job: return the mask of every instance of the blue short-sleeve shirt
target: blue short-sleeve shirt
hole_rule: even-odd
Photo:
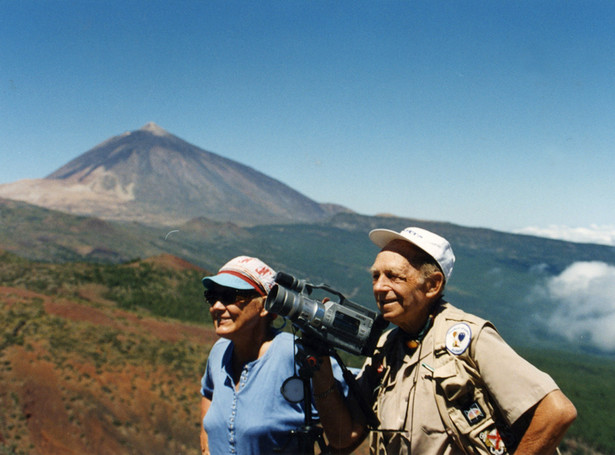
[[[245,365],[241,373],[239,388],[235,391],[231,369],[232,343],[225,339],[218,340],[209,354],[206,370],[201,382],[201,394],[211,400],[211,405],[203,421],[204,428],[207,433],[210,452],[214,454],[269,454],[278,449],[284,449],[283,453],[298,453],[297,439],[291,437],[290,432],[301,427],[304,423],[303,403],[290,403],[282,396],[281,387],[284,381],[295,374],[293,334],[283,332],[276,335],[266,353],[260,358]],[[338,381],[342,377],[339,365],[334,364],[334,373]],[[346,387],[340,389],[346,394]],[[317,415],[313,409],[315,420]]]

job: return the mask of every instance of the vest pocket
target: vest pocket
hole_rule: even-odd
[[[436,385],[436,400],[441,413],[444,409],[454,428],[450,428],[469,453],[487,453],[503,455],[508,453],[496,427],[495,420],[495,411],[484,391],[476,371],[467,366],[467,364],[456,357],[451,357],[451,360],[435,369],[433,375]],[[447,427],[445,416],[442,417]]]
[[[434,370],[433,376],[440,391],[449,402],[465,401],[474,388],[472,381],[472,377],[460,362],[453,358],[452,360]]]

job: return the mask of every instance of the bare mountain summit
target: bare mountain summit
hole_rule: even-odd
[[[20,181],[0,186],[0,196],[71,213],[89,215],[109,219],[142,222],[148,224],[174,225],[193,218],[200,217],[246,225],[286,222],[318,221],[345,208],[317,203],[280,182],[247,166],[199,148],[169,133],[154,123],[149,123],[140,129],[111,138],[76,158],[43,179]]]

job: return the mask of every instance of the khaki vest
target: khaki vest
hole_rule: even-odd
[[[465,324],[469,326],[472,334],[479,334],[483,327],[489,325],[495,329],[489,322],[449,306],[450,311],[445,312],[444,317],[436,318],[433,329],[435,333],[433,346],[435,362],[433,375],[434,393],[441,418],[449,430],[455,435],[454,439],[458,446],[467,454],[503,455],[509,453],[502,436],[508,441],[509,446],[517,443],[511,431],[495,407],[471,355],[471,345],[460,354],[454,354],[447,347],[447,334],[459,324]],[[451,333],[448,338],[449,346],[452,335]]]
[[[459,310],[449,304],[445,304],[439,315],[434,318],[434,325],[431,329],[434,333],[433,346],[423,346],[423,349],[433,349],[434,364],[430,366],[433,370],[430,379],[433,384],[434,395],[439,413],[449,436],[462,451],[469,455],[504,455],[514,451],[517,442],[494,405],[482,380],[471,354],[473,343],[483,327],[491,324],[487,321]],[[456,354],[447,348],[447,338],[450,348],[453,337],[453,333],[460,324],[470,328],[472,336],[469,346]],[[382,336],[373,355],[375,365],[380,362],[386,365],[386,357],[396,340],[395,329]],[[381,437],[377,437],[376,447],[380,447],[383,443]],[[504,444],[503,436],[510,447],[510,452]]]

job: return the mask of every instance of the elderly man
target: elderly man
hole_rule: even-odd
[[[357,379],[360,399],[374,410],[379,422],[378,428],[368,428],[356,402],[346,400],[331,386],[334,382],[327,358],[313,377],[315,402],[330,445],[336,448],[351,448],[359,444],[369,431],[371,454],[485,454],[500,455],[508,453],[546,454],[554,452],[566,431],[576,417],[575,407],[563,394],[552,379],[519,356],[507,345],[489,322],[455,308],[443,299],[444,288],[452,273],[455,257],[447,240],[424,229],[409,227],[399,233],[381,228],[370,232],[370,239],[381,248],[371,269],[375,299],[385,319],[396,326],[382,336],[372,357],[367,360]]]

